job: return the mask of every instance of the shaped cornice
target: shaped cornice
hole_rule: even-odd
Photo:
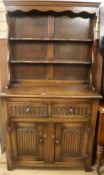
[[[100,6],[100,1],[88,0],[87,1],[83,0],[84,1],[80,0],[76,0],[78,1],[72,0],[74,1],[70,0],[36,0],[38,1],[34,0],[30,0],[32,1],[26,0],[4,0],[4,3],[6,7],[7,11],[13,12],[14,11],[18,10],[26,12],[33,10],[48,11],[60,12],[65,11],[72,11],[74,13],[80,13],[85,12],[91,14],[92,14],[96,13],[96,9]]]

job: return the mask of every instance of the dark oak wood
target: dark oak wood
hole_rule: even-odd
[[[53,11],[60,12],[69,10],[73,12],[72,13],[78,12],[80,16],[81,11],[82,13],[85,12],[85,14],[89,14],[87,13],[94,14],[96,12],[96,8],[100,6],[99,5],[101,1],[97,0],[98,1],[93,0],[89,1],[91,0],[83,0],[79,1],[79,2],[75,0],[71,1],[67,0],[68,1],[52,1],[54,0],[49,1],[45,1],[45,4],[43,4],[43,1],[39,0],[40,1],[36,1],[32,0],[31,3],[27,0],[23,1],[20,0],[16,1],[17,0],[13,1],[7,0],[8,1],[4,1],[4,2],[6,6],[7,10],[11,11],[11,12],[16,10],[20,10],[25,11],[23,12],[29,11],[34,9],[42,11],[47,11],[51,10]],[[91,8],[88,7],[93,7]]]
[[[39,1],[19,1],[21,0],[13,1],[8,0],[4,2],[7,9],[7,18],[9,30],[8,40],[9,48],[9,61],[8,61],[10,76],[10,80],[7,86],[1,94],[3,107],[4,120],[6,140],[6,149],[8,169],[12,169],[16,167],[27,167],[68,168],[84,169],[88,172],[91,168],[91,164],[95,131],[98,105],[101,96],[97,90],[93,82],[94,74],[93,69],[95,62],[95,47],[96,41],[94,32],[97,18],[96,13],[100,4],[99,2],[91,1]]]
[[[96,162],[97,166],[96,164],[98,174],[99,172],[99,170],[102,164],[102,161],[104,149],[104,106],[103,105],[99,107],[99,122],[98,129],[97,144],[97,150],[96,154],[97,158]]]
[[[0,91],[1,93],[2,89],[4,89],[7,84],[8,80],[7,79],[7,71],[8,73],[7,68],[7,59],[6,61],[7,57],[7,39],[0,39],[0,54],[1,52],[0,57]],[[3,153],[5,149],[5,143],[4,134],[3,121],[4,119],[2,114],[2,110],[1,99],[0,101],[0,136],[1,152]],[[4,70],[5,68],[5,72]]]

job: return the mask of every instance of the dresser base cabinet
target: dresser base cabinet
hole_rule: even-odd
[[[60,168],[65,168],[84,169],[88,172],[91,168],[92,151],[94,134],[95,127],[96,121],[96,117],[98,101],[94,100],[76,99],[51,99],[17,98],[5,98],[2,100],[3,104],[3,108],[5,119],[5,129],[6,143],[7,159],[8,169],[10,170],[16,167],[25,167]]]

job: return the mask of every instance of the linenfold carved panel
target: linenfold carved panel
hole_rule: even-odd
[[[75,157],[79,157],[81,153],[80,147],[81,137],[82,133],[81,135],[81,129],[77,128],[79,129],[64,129],[63,132],[62,143],[63,151],[63,155],[66,156]]]
[[[87,151],[88,147],[87,142],[88,144],[88,140],[91,135],[91,129],[92,127],[88,124],[83,125],[83,122],[82,124],[74,123],[76,124],[70,123],[65,123],[60,126],[61,125],[57,124],[56,129],[56,136],[57,140],[56,145],[56,152],[58,151],[60,152],[59,156],[56,156],[56,160],[58,161],[62,160],[61,161],[65,160],[63,161],[67,162],[71,160],[71,161],[76,159],[82,161],[83,161],[88,157],[88,153]],[[89,131],[90,129],[90,133]],[[86,145],[85,143],[86,141]]]
[[[36,155],[37,153],[36,138],[36,129],[34,128],[17,128],[17,147],[18,155]]]

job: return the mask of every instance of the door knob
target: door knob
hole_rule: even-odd
[[[44,138],[47,138],[47,134],[44,134]]]
[[[55,135],[52,135],[52,139],[56,138],[55,137]]]

